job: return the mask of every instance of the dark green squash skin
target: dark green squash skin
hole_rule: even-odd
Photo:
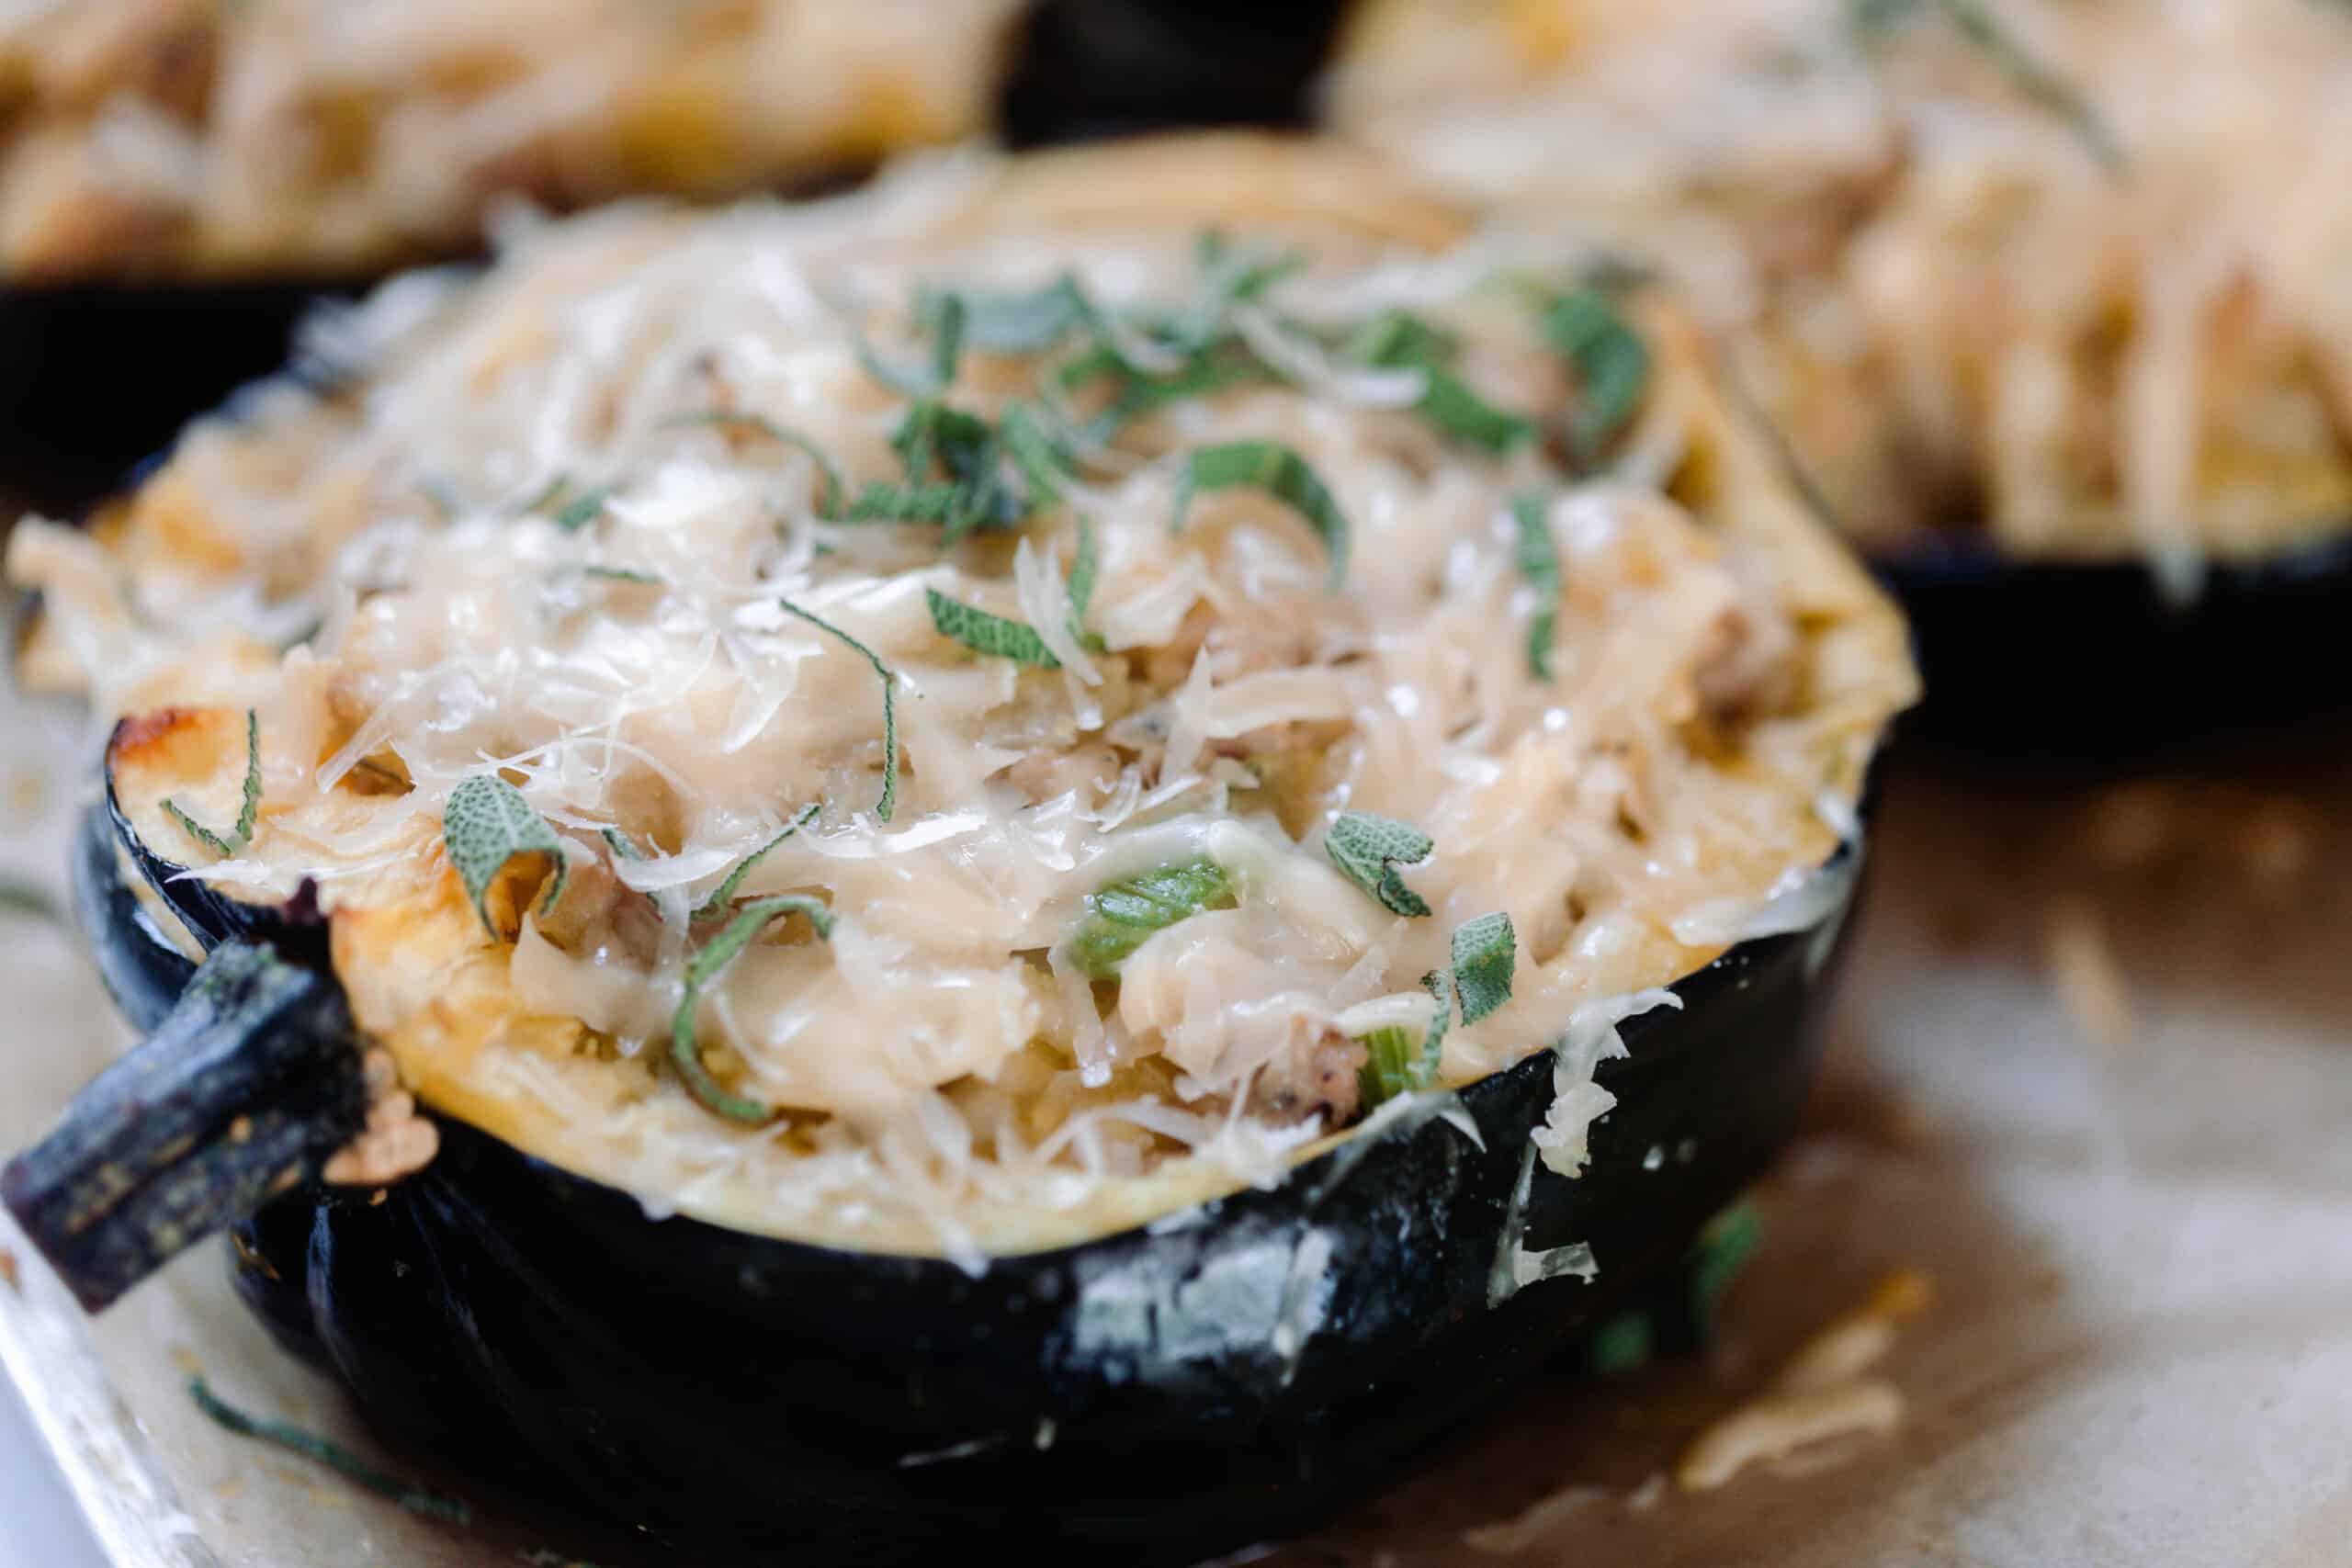
[[[692,1552],[694,1562],[929,1562],[978,1539],[1016,1538],[1038,1562],[1182,1562],[1306,1527],[1369,1492],[1430,1438],[1504,1395],[1682,1252],[1702,1223],[1756,1178],[1796,1126],[1851,898],[1809,931],[1747,942],[1674,987],[1686,1005],[1628,1021],[1632,1055],[1600,1071],[1621,1103],[1591,1131],[1591,1166],[1575,1182],[1534,1168],[1523,1245],[1590,1244],[1601,1276],[1536,1282],[1489,1306],[1497,1255],[1528,1141],[1553,1098],[1546,1054],[1461,1091],[1487,1146],[1431,1116],[1301,1167],[1273,1190],[1249,1190],[1154,1225],[1055,1251],[997,1259],[977,1278],[944,1260],[856,1254],[648,1214],[637,1201],[444,1117],[436,1162],[383,1195],[306,1188],[276,1201],[238,1229],[239,1292],[287,1348],[334,1370],[377,1415],[415,1437]],[[151,940],[118,925],[91,932],[101,944]],[[1329,1248],[1327,1272],[1299,1262],[1301,1246]]]
[[[1871,565],[1905,608],[1928,696],[1913,722],[1933,738],[1998,754],[2105,758],[2206,740],[2231,729],[2344,712],[2352,703],[2334,675],[2352,618],[2352,526],[2341,536],[2256,563],[2213,565],[2200,593],[2186,604],[2168,604],[2145,564],[2030,561],[2005,557],[1973,540],[1871,558]]]

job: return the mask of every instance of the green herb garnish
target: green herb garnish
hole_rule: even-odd
[[[1586,1337],[1583,1347],[1588,1369],[1597,1376],[1617,1376],[1635,1370],[1648,1362],[1655,1349],[1656,1333],[1649,1313],[1635,1307],[1614,1314]]]
[[[468,777],[453,790],[444,809],[445,851],[485,930],[494,942],[503,940],[486,909],[486,892],[492,880],[517,856],[545,854],[553,868],[539,911],[551,911],[564,886],[568,867],[561,840],[514,785],[493,772]]]
[[[576,532],[601,515],[613,492],[611,486],[600,486],[586,491],[567,504],[551,517],[554,525],[565,532]]]
[[[1103,651],[1104,645],[1100,636],[1085,629],[1084,622],[1099,572],[1099,553],[1097,541],[1089,520],[1082,515],[1079,518],[1078,536],[1067,586],[1070,608],[1068,626],[1072,637],[1091,651]]]
[[[1962,39],[1991,62],[2024,99],[2064,123],[2109,177],[2119,177],[2129,170],[2130,159],[2110,126],[2075,85],[2036,55],[1979,0],[1853,0],[1850,15],[1855,30],[1866,39],[1883,36],[1924,8],[1931,7],[1944,17]]]
[[[1694,1335],[1702,1339],[1712,1332],[1714,1314],[1723,1295],[1762,1243],[1763,1224],[1756,1203],[1744,1198],[1719,1213],[1702,1230],[1683,1260],[1686,1303]]]
[[[569,486],[570,481],[568,474],[559,471],[548,479],[539,491],[514,509],[514,514],[518,516],[527,515],[543,511],[554,505]]]
[[[775,1110],[763,1101],[733,1093],[718,1083],[704,1062],[696,1039],[697,1013],[702,991],[773,919],[797,912],[808,916],[820,937],[829,939],[834,919],[823,901],[801,895],[778,895],[757,899],[748,905],[687,964],[681,1002],[673,1019],[671,1059],[694,1099],[726,1120],[756,1126],[773,1119]]]
[[[1060,668],[1060,662],[1033,626],[1024,622],[996,615],[925,588],[926,601],[934,628],[944,637],[983,655],[1006,658],[1023,663],[1050,669]]]
[[[818,516],[828,518],[840,516],[846,491],[840,472],[825,450],[806,434],[754,413],[725,410],[709,410],[678,414],[662,422],[664,428],[707,426],[731,431],[750,432],[797,448],[809,457],[819,470],[825,485]]]
[[[1182,527],[1193,498],[1198,491],[1246,487],[1261,490],[1298,512],[1322,540],[1330,562],[1330,584],[1334,591],[1346,581],[1350,542],[1348,525],[1329,491],[1302,456],[1291,447],[1274,442],[1250,441],[1196,449],[1186,456],[1171,514],[1170,532]]]
[[[663,586],[663,580],[658,575],[642,570],[597,564],[591,564],[580,568],[582,576],[593,579],[648,586]]]
[[[1106,442],[1128,423],[1168,404],[1247,383],[1275,379],[1269,368],[1236,339],[1212,344],[1178,369],[1161,375],[1133,371],[1114,351],[1101,348],[1070,361],[1056,373],[1056,382],[1065,392],[1109,377],[1118,388],[1111,401],[1084,425],[1084,434],[1091,442]]]
[[[1026,512],[1034,513],[1056,503],[1060,498],[1062,476],[1071,470],[1070,457],[1029,404],[1015,402],[1007,406],[999,419],[998,442],[1018,468],[1027,488]]]
[[[948,484],[899,485],[876,482],[868,484],[854,502],[842,521],[854,523],[875,522],[948,524],[970,504],[962,486]]]
[[[692,913],[692,919],[698,921],[715,918],[725,913],[731,903],[741,884],[748,874],[766,855],[820,815],[820,804],[812,802],[777,833],[738,863],[711,894]]]
[[[470,1522],[470,1509],[463,1501],[443,1495],[388,1473],[327,1438],[285,1422],[254,1416],[230,1405],[212,1392],[203,1376],[190,1376],[187,1389],[201,1414],[234,1435],[262,1441],[331,1468],[347,1479],[411,1512],[463,1526]]]
[[[1227,871],[1214,861],[1204,857],[1153,870],[1104,886],[1086,898],[1087,912],[1070,941],[1068,952],[1078,971],[1098,980],[1115,977],[1122,964],[1152,934],[1203,910],[1235,907],[1238,896]]]
[[[965,307],[962,298],[953,293],[932,293],[918,299],[915,325],[932,338],[932,357],[928,366],[910,368],[886,361],[872,349],[861,332],[854,331],[854,351],[860,364],[871,377],[887,387],[912,398],[931,397],[954,383],[960,359],[965,324]]]
[[[600,835],[617,859],[632,862],[643,862],[648,858],[641,850],[616,828],[609,826],[600,829]]]
[[[935,465],[944,468],[951,480],[967,485],[982,477],[992,456],[995,434],[986,421],[925,396],[911,403],[890,440],[893,450],[899,456],[910,483],[919,485],[931,481]]]
[[[1532,422],[1488,405],[1447,368],[1455,350],[1451,338],[1410,312],[1392,309],[1370,320],[1351,340],[1348,355],[1371,368],[1415,368],[1423,375],[1425,389],[1414,409],[1442,434],[1498,454],[1509,453],[1533,436]]]
[[[835,626],[786,600],[778,600],[783,610],[827,632],[866,659],[882,682],[885,759],[882,789],[875,812],[880,820],[889,821],[894,809],[898,780],[898,744],[895,723],[895,674],[866,645]]]
[[[1517,532],[1515,560],[1520,573],[1535,592],[1536,605],[1529,626],[1527,649],[1530,671],[1539,681],[1552,679],[1551,660],[1564,580],[1556,546],[1548,524],[1548,499],[1538,493],[1527,492],[1513,499],[1511,511]]]
[[[989,353],[1023,355],[1041,354],[1057,345],[1067,335],[1096,320],[1095,309],[1074,275],[1066,272],[1051,283],[1026,294],[964,291],[959,296],[963,312],[963,339],[968,346]]]
[[[1476,918],[1456,929],[1452,940],[1452,986],[1458,998],[1461,1017],[1464,1025],[1477,1023],[1510,999],[1516,952],[1515,933],[1508,913],[1498,911]]]
[[[1295,253],[1231,245],[1219,230],[1204,231],[1194,243],[1201,276],[1195,299],[1185,312],[1164,325],[1165,334],[1178,346],[1194,354],[1205,349],[1225,333],[1232,308],[1257,300],[1279,282],[1303,269],[1306,259]]]
[[[1407,917],[1426,917],[1432,913],[1428,903],[1405,885],[1398,866],[1420,863],[1434,851],[1433,840],[1409,825],[1367,813],[1350,811],[1341,813],[1327,833],[1326,852],[1341,872],[1391,912]]]
[[[1551,299],[1543,310],[1541,327],[1549,344],[1569,366],[1579,384],[1583,402],[1567,427],[1571,456],[1587,468],[1597,464],[1605,449],[1636,413],[1647,388],[1651,366],[1648,349],[1639,334],[1623,320],[1607,293],[1599,287],[1584,284]]]
[[[189,835],[225,860],[233,858],[252,842],[262,791],[261,768],[258,748],[257,711],[247,710],[247,766],[243,780],[242,807],[232,830],[226,839],[198,823],[172,799],[166,796],[162,803],[163,810]]]
[[[1430,1025],[1417,1038],[1411,1031],[1397,1026],[1373,1032],[1359,1040],[1367,1051],[1367,1060],[1359,1076],[1361,1095],[1368,1110],[1399,1094],[1417,1091],[1436,1082],[1441,1068],[1442,1043],[1450,1030],[1452,1007],[1441,972],[1432,972],[1420,982],[1435,1002]]]

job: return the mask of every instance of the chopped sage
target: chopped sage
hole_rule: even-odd
[[[1392,309],[1374,318],[1352,338],[1347,352],[1358,362],[1377,368],[1418,369],[1423,374],[1425,389],[1414,410],[1446,435],[1498,454],[1509,453],[1532,437],[1533,423],[1489,405],[1447,368],[1455,348],[1449,337],[1410,312]]]
[[[1551,299],[1543,312],[1542,329],[1549,345],[1569,366],[1578,382],[1582,403],[1567,427],[1572,456],[1582,465],[1592,467],[1637,412],[1647,389],[1651,367],[1649,351],[1641,337],[1623,319],[1606,292],[1599,287],[1584,284]]]
[[[2118,177],[2129,171],[2130,159],[2113,129],[2075,85],[2037,55],[1980,0],[1853,0],[1849,15],[1855,30],[1868,39],[1887,33],[1926,7],[1938,11],[1962,38],[1997,70],[2022,98],[2065,124],[2108,176]]]
[[[1246,487],[1261,490],[1296,511],[1322,539],[1330,563],[1330,584],[1335,591],[1346,579],[1350,541],[1347,522],[1327,487],[1302,456],[1291,447],[1272,442],[1251,441],[1200,448],[1187,454],[1179,481],[1170,523],[1171,531],[1181,527],[1193,497],[1198,491]]]
[[[613,492],[612,486],[600,486],[585,492],[568,503],[551,518],[555,525],[567,532],[576,532],[601,515]]]
[[[919,299],[915,320],[918,329],[931,335],[932,355],[929,365],[911,368],[887,361],[871,347],[861,333],[854,333],[854,352],[862,367],[877,382],[908,397],[922,398],[940,392],[954,382],[961,355],[966,310],[961,297],[952,293],[933,293]]]
[[[1407,917],[1426,917],[1432,913],[1428,903],[1405,885],[1398,866],[1420,863],[1434,851],[1433,840],[1409,825],[1367,813],[1350,811],[1341,813],[1326,834],[1326,852],[1341,872],[1391,912]]]
[[[1057,503],[1061,494],[1061,476],[1070,469],[1069,458],[1036,412],[1027,403],[1016,402],[1007,405],[999,421],[998,440],[1021,474],[1027,488],[1026,511],[1035,512]]]
[[[983,655],[1011,659],[1018,662],[1051,669],[1060,667],[1060,662],[1033,626],[1023,621],[999,616],[926,588],[926,601],[934,628],[944,637]]]
[[[829,622],[786,600],[779,600],[780,606],[788,613],[825,631],[866,659],[881,682],[883,694],[884,760],[883,784],[875,812],[880,820],[889,821],[894,811],[898,780],[898,743],[895,720],[895,674],[867,646]]]
[[[820,803],[811,802],[778,832],[739,862],[714,890],[692,913],[692,919],[697,921],[716,918],[727,912],[741,882],[766,855],[820,815]]]
[[[1527,649],[1530,671],[1535,678],[1548,682],[1552,677],[1551,662],[1564,580],[1556,545],[1549,527],[1547,497],[1529,491],[1513,499],[1510,509],[1516,528],[1515,561],[1520,574],[1534,592],[1537,602],[1529,626]]]
[[[261,767],[258,748],[257,711],[249,709],[246,715],[247,763],[243,779],[242,808],[230,833],[225,838],[202,826],[168,796],[162,803],[163,809],[183,829],[223,859],[232,859],[252,842],[262,793]]]
[[[808,918],[820,939],[830,937],[834,920],[822,900],[800,895],[775,895],[748,903],[686,965],[683,993],[672,1027],[672,1060],[689,1091],[697,1101],[724,1119],[754,1126],[772,1120],[776,1111],[763,1101],[733,1093],[719,1084],[707,1069],[697,1042],[697,1016],[702,992],[770,922],[797,912]]]
[[[540,906],[542,914],[553,908],[564,886],[568,867],[562,841],[515,787],[494,772],[467,777],[453,790],[443,810],[445,851],[484,928],[494,941],[503,940],[486,908],[486,891],[494,878],[516,857],[531,854],[546,855],[553,869]]]
[[[1099,547],[1090,521],[1083,514],[1079,518],[1078,537],[1067,584],[1069,604],[1069,629],[1073,637],[1091,651],[1102,651],[1104,646],[1100,636],[1085,629],[1084,622],[1099,573]]]
[[[352,1482],[413,1513],[464,1526],[470,1522],[470,1509],[463,1501],[443,1495],[387,1472],[331,1440],[288,1423],[254,1416],[222,1401],[201,1375],[192,1375],[186,1385],[193,1402],[204,1416],[232,1434],[265,1442],[332,1469]]]
[[[1359,1040],[1367,1051],[1367,1060],[1359,1075],[1361,1094],[1367,1110],[1398,1095],[1425,1089],[1437,1080],[1442,1062],[1442,1043],[1450,1029],[1452,1008],[1442,972],[1432,972],[1420,982],[1435,1002],[1430,1025],[1418,1035],[1400,1026],[1372,1032]]]
[[[1095,310],[1075,276],[1066,272],[1052,282],[1028,293],[960,293],[965,344],[986,353],[1011,355],[1041,354],[1057,345],[1066,336],[1094,321]]]
[[[1097,979],[1115,977],[1122,964],[1153,933],[1205,909],[1232,908],[1238,897],[1227,872],[1214,861],[1204,857],[1146,872],[1107,885],[1086,897],[1087,912],[1069,942],[1069,954],[1080,972]]]
[[[570,479],[566,473],[560,471],[551,476],[539,490],[514,509],[515,516],[527,515],[544,511],[555,505],[569,486]]]
[[[616,828],[609,826],[600,829],[600,835],[617,859],[632,862],[643,862],[648,858],[639,848]]]
[[[1508,913],[1498,911],[1476,918],[1456,929],[1452,939],[1452,983],[1458,998],[1462,1021],[1465,1025],[1477,1023],[1510,999],[1516,953],[1515,933]]]

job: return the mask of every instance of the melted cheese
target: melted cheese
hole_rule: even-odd
[[[479,285],[399,282],[337,329],[373,358],[367,378],[325,398],[283,387],[190,434],[101,546],[33,521],[18,529],[9,570],[50,597],[28,666],[63,673],[109,714],[179,700],[218,705],[157,735],[210,736],[216,766],[169,773],[159,739],[117,764],[139,830],[175,859],[209,860],[159,808],[168,787],[200,822],[234,817],[246,705],[260,713],[265,805],[253,845],[202,875],[262,897],[318,878],[354,1013],[424,1101],[657,1203],[763,1231],[964,1258],[1075,1239],[1283,1169],[1330,1126],[1253,1097],[1375,1019],[1422,1021],[1454,927],[1499,908],[1520,933],[1513,998],[1445,1040],[1442,1080],[1466,1082],[1570,1036],[1547,1156],[1569,1169],[1614,1021],[1721,951],[1738,923],[1836,845],[1816,802],[1850,804],[1885,719],[1913,694],[1901,626],[1850,562],[1813,529],[1712,390],[1690,327],[1662,304],[1643,318],[1659,368],[1629,449],[1681,449],[1671,494],[1623,479],[1575,483],[1536,448],[1498,458],[1443,442],[1417,414],[1319,377],[1199,398],[1129,427],[1017,541],[987,532],[943,552],[936,529],[823,522],[818,469],[796,446],[675,418],[723,405],[805,431],[859,484],[897,477],[888,440],[908,402],[860,368],[854,328],[902,355],[917,285],[1033,286],[1071,268],[1106,302],[1185,299],[1195,225],[1284,193],[1295,216],[1274,231],[1315,258],[1266,301],[1283,315],[1340,326],[1378,294],[1415,298],[1531,409],[1559,405],[1568,387],[1514,299],[1481,285],[1501,263],[1414,250],[1439,208],[1335,153],[1231,139],[1024,163],[961,156],[817,207],[616,211],[522,232]],[[827,943],[776,928],[704,996],[698,1033],[717,1072],[790,1114],[763,1130],[718,1121],[662,1066],[699,900],[808,802],[822,814],[761,860],[740,891],[816,893],[836,918]],[[509,942],[488,938],[439,848],[440,807],[458,782],[496,766],[566,840],[569,880],[550,910],[518,871],[491,890]],[[1226,868],[1239,903],[1159,931],[1098,992],[1059,957],[1092,892],[1114,878],[1204,855]],[[933,631],[926,588],[1006,615],[1056,616],[1081,512],[1102,546],[1089,622],[1105,649],[1057,673],[974,655]],[[1307,457],[1351,525],[1352,567],[1335,592],[1322,545],[1283,506],[1247,490],[1203,493],[1172,530],[1176,460],[1189,446],[1280,439]],[[1342,807],[1418,824],[1439,847],[1409,877],[1433,916],[1395,918],[1334,869],[1320,838]],[[1553,681],[1532,678],[1510,500],[1532,486],[1555,496],[1546,520],[1564,564]],[[863,642],[894,671],[901,765],[894,815],[880,819],[881,685],[866,660],[779,601],[788,600]],[[1180,152],[1221,174],[1148,224],[1131,212],[1134,159],[1175,167]],[[1032,367],[969,355],[955,395],[983,412],[1028,388]],[[254,638],[219,663],[202,654],[239,618],[321,628],[283,656]],[[537,502],[604,487],[600,515],[569,531]],[[613,857],[606,825],[646,854]]]
[[[2002,548],[2036,556],[2146,556],[2186,586],[2203,557],[2256,557],[2335,531],[2352,510],[2352,221],[2337,152],[2352,133],[2352,30],[2339,7],[2292,0],[2153,5],[2110,0],[2043,6],[1989,0],[1984,9],[2122,149],[2123,167],[2103,168],[2092,133],[2028,91],[1931,4],[1871,35],[1844,0],[1384,0],[1363,7],[1329,86],[1335,123],[1518,225],[1562,231],[1566,243],[1643,259],[1686,282],[1742,340],[1743,370],[1849,525],[1876,540],[1952,524],[1985,526]]]

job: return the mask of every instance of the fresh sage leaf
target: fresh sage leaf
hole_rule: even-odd
[[[697,1039],[697,1017],[702,993],[765,927],[777,919],[797,912],[809,919],[820,938],[829,939],[834,923],[831,912],[820,899],[800,895],[776,895],[750,902],[687,963],[682,997],[672,1025],[672,1061],[683,1082],[699,1103],[728,1121],[756,1126],[774,1119],[775,1109],[763,1101],[731,1092],[718,1082],[704,1061]]]
[[[1321,538],[1330,563],[1330,583],[1335,591],[1346,579],[1350,542],[1348,525],[1329,490],[1306,459],[1291,447],[1272,442],[1247,441],[1197,449],[1186,455],[1172,511],[1171,531],[1181,527],[1195,493],[1238,487],[1261,490],[1297,512]]]
[[[1458,998],[1462,1021],[1465,1025],[1477,1023],[1510,999],[1516,953],[1515,934],[1508,913],[1498,911],[1476,918],[1456,929],[1452,941],[1452,982]]]
[[[1080,515],[1076,547],[1067,583],[1070,609],[1068,625],[1072,637],[1091,651],[1103,651],[1102,638],[1085,628],[1084,623],[1099,573],[1099,547],[1090,521]]]
[[[1326,836],[1326,852],[1339,870],[1393,913],[1408,917],[1426,917],[1432,913],[1428,903],[1405,885],[1398,866],[1420,863],[1434,851],[1433,840],[1409,825],[1367,813],[1350,811],[1340,814]]]
[[[247,763],[243,779],[242,807],[231,832],[224,838],[201,825],[168,796],[162,803],[164,811],[187,832],[223,859],[232,859],[252,842],[262,793],[261,767],[258,748],[257,711],[247,710]]]
[[[575,532],[595,520],[603,512],[613,492],[612,486],[601,486],[587,491],[567,504],[552,517],[555,525],[566,532]]]
[[[1369,367],[1420,370],[1426,388],[1414,409],[1443,434],[1498,454],[1508,453],[1533,437],[1533,423],[1488,404],[1447,368],[1456,348],[1449,337],[1410,312],[1394,310],[1382,312],[1360,330],[1349,346],[1350,356]]]
[[[880,820],[889,821],[894,809],[898,781],[898,744],[895,722],[895,674],[867,646],[829,622],[786,600],[779,600],[780,606],[788,613],[825,631],[864,657],[869,662],[882,683],[885,759],[882,789],[875,812]]]
[[[1442,972],[1431,972],[1421,982],[1435,1002],[1430,1025],[1417,1036],[1408,1029],[1396,1027],[1372,1032],[1359,1040],[1367,1051],[1367,1060],[1358,1077],[1365,1110],[1369,1110],[1399,1094],[1417,1091],[1438,1081],[1443,1041],[1449,1032],[1452,1010]]]
[[[926,601],[934,628],[944,637],[983,655],[1004,658],[1043,668],[1060,668],[1060,662],[1033,626],[1021,621],[995,615],[926,588]]]
[[[1637,412],[1647,389],[1652,364],[1647,347],[1601,288],[1587,284],[1553,299],[1543,313],[1542,329],[1548,344],[1566,363],[1577,379],[1582,403],[1567,427],[1572,454],[1583,466],[1593,466]]]
[[[698,921],[715,918],[725,913],[733,901],[740,885],[755,866],[774,850],[820,815],[820,805],[812,801],[778,832],[739,862],[714,890],[692,913],[692,919]]]
[[[1125,960],[1152,934],[1205,909],[1232,908],[1238,897],[1228,874],[1214,861],[1204,857],[1153,870],[1110,884],[1086,897],[1086,912],[1069,943],[1069,953],[1079,971],[1095,979],[1114,977]]]
[[[916,326],[932,338],[932,354],[929,365],[911,368],[886,360],[872,348],[860,331],[854,333],[854,352],[861,366],[879,383],[913,399],[935,395],[954,383],[960,359],[965,322],[965,307],[961,297],[952,293],[937,293],[918,299]]]
[[[485,930],[494,941],[504,940],[490,917],[485,901],[488,886],[511,861],[526,854],[546,855],[552,870],[540,907],[542,914],[553,908],[563,890],[568,869],[562,841],[517,789],[494,772],[468,777],[453,790],[444,809],[444,840],[447,855]]]
[[[462,1526],[471,1522],[469,1505],[390,1474],[327,1438],[287,1422],[255,1416],[221,1401],[201,1375],[190,1375],[187,1386],[192,1401],[205,1417],[233,1435],[263,1442],[334,1470],[343,1477],[410,1512]]]
[[[1547,682],[1552,678],[1551,660],[1555,636],[1558,608],[1564,582],[1556,544],[1549,528],[1547,497],[1530,491],[1513,499],[1511,511],[1516,529],[1515,560],[1520,574],[1535,592],[1536,605],[1529,626],[1527,649],[1530,671],[1535,678]]]

